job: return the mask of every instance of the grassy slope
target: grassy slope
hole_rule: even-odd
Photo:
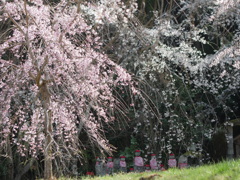
[[[87,180],[91,179],[92,180],[140,180],[138,179],[145,180],[158,180],[156,179],[165,180],[176,180],[174,179],[181,180],[228,180],[226,179],[233,180],[240,180],[240,160],[235,160],[237,161],[226,161],[218,164],[210,165],[206,165],[195,168],[183,169],[184,170],[175,169],[171,169],[167,171],[161,172],[153,172],[135,173],[121,174],[117,174],[113,176],[109,176],[90,178],[83,178],[83,180]]]

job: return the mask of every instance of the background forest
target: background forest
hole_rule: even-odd
[[[0,2],[0,142],[0,179],[30,179],[34,177],[44,177],[49,180],[52,176],[73,175],[72,164],[76,164],[79,174],[84,174],[90,170],[94,170],[95,157],[111,155],[115,157],[125,155],[130,166],[136,149],[141,149],[146,162],[152,152],[164,163],[170,153],[174,153],[177,157],[184,153],[192,153],[192,156],[198,159],[199,164],[222,160],[227,154],[227,126],[231,125],[231,120],[240,119],[240,0],[26,0],[22,1],[5,0]],[[234,126],[234,137],[238,135],[239,128]]]

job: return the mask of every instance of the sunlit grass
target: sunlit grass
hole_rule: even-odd
[[[174,179],[181,180],[229,180],[240,180],[240,160],[235,160],[237,161],[232,160],[234,161],[225,161],[221,163],[210,165],[206,165],[198,167],[185,169],[179,170],[181,169],[171,169],[167,171],[161,172],[154,172],[134,173],[120,174],[116,174],[112,176],[94,177],[82,177],[83,180],[90,180],[88,179],[95,180],[140,180],[138,179],[147,180],[155,180],[159,179],[164,180],[176,180]]]
[[[57,180],[159,180],[213,180],[240,180],[240,160],[233,160],[231,161],[225,161],[217,164],[198,166],[200,167],[194,167],[186,169],[170,169],[166,171],[162,171],[137,173],[120,173],[109,176],[96,177],[98,176],[92,177],[88,177],[84,176],[76,178],[72,178],[62,177]]]

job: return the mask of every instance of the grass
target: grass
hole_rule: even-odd
[[[240,180],[240,160],[233,160],[231,161],[225,161],[217,164],[209,165],[205,165],[198,167],[194,168],[182,169],[171,169],[167,171],[153,172],[136,173],[118,174],[114,174],[113,176],[93,177],[82,177],[83,180],[159,180],[157,179],[164,180]],[[60,179],[63,180],[67,180],[65,179]]]

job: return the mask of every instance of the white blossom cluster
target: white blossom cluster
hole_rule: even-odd
[[[167,152],[178,151],[182,149],[186,149],[193,143],[198,144],[198,151],[203,153],[204,139],[211,139],[212,135],[216,132],[216,128],[224,122],[236,117],[235,113],[239,110],[239,107],[232,97],[239,94],[240,76],[239,60],[240,24],[239,0],[235,1],[202,0],[198,1],[194,1],[182,0],[177,13],[178,17],[175,17],[171,14],[167,12],[159,15],[158,11],[154,12],[154,21],[151,26],[142,24],[135,18],[128,19],[128,24],[123,26],[117,25],[109,39],[116,42],[111,48],[111,54],[117,59],[120,64],[134,74],[139,82],[139,88],[146,94],[134,98],[138,103],[140,99],[144,99],[135,109],[135,117],[136,125],[133,132],[145,138],[146,151]],[[222,109],[224,113],[224,116],[219,113]]]

